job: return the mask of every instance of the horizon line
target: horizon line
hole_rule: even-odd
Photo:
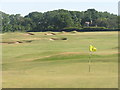
[[[104,12],[102,13],[106,12],[111,14],[118,15],[118,14],[107,11],[100,11],[94,8],[89,8],[85,10],[80,10],[82,11],[78,10],[71,10],[60,8],[62,9],[57,9],[44,11],[40,11],[36,10],[32,11],[32,9],[27,15],[28,15],[30,13],[35,12],[44,13],[57,10],[62,10],[73,11],[84,12],[88,10],[89,9],[94,9],[99,12]],[[4,12],[6,11],[0,10],[2,12],[6,14],[13,15],[19,14],[24,17],[25,16],[27,16],[25,15],[20,14],[22,13],[13,13],[15,14],[11,13],[12,14],[8,13]],[[120,1],[119,0],[119,2],[120,2]]]

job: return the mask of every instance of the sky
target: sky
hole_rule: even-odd
[[[0,11],[2,11],[8,14],[22,14],[20,15],[24,16],[30,13],[31,12],[37,11],[39,12],[43,12],[55,10],[60,9],[64,9],[72,11],[86,11],[88,9],[93,9],[93,8],[99,11],[103,11],[102,12],[106,11],[114,14],[118,14],[118,1],[120,0],[1,0],[0,3]]]

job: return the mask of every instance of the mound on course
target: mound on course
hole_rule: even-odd
[[[3,78],[2,85],[3,83],[3,88],[118,88],[118,32],[86,32],[82,33],[78,32],[74,33],[67,32],[65,33],[55,32],[54,31],[55,35],[45,35],[45,32],[32,32],[31,31],[32,35],[26,35],[26,33],[21,33],[15,32],[17,33],[6,33],[2,35],[3,39],[3,40],[0,44],[2,45],[3,51],[3,56],[2,54],[3,60]],[[89,58],[89,45],[94,45],[97,49],[97,51],[92,53],[91,60],[91,72],[88,71],[89,66],[88,62]],[[52,38],[67,38],[67,40],[55,40],[53,41],[49,40]],[[17,42],[15,41],[23,42],[21,43],[14,43],[10,44],[6,43],[1,43],[4,42]]]

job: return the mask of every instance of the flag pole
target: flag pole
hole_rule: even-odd
[[[89,62],[88,60],[89,66],[89,73],[91,70],[91,58],[92,52],[90,50],[89,57]]]
[[[89,62],[88,60],[89,66],[89,72],[91,72],[91,60],[92,52],[95,52],[97,50],[94,46],[90,45],[89,48]]]

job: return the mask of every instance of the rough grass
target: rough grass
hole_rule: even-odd
[[[6,33],[2,35],[3,39],[4,42],[32,40],[32,42],[30,43],[10,44],[3,44],[3,87],[6,88],[117,88],[118,86],[118,63],[117,65],[118,59],[117,55],[118,51],[118,37],[117,32],[90,32],[78,33],[80,32],[74,33],[54,33],[57,35],[51,36],[46,36],[44,32],[40,33],[35,32],[34,35],[26,35],[26,33]],[[89,53],[88,48],[90,44],[94,45],[97,49],[97,52],[92,53],[91,62],[91,72],[88,71],[88,67]],[[61,38],[65,37],[69,39],[66,41],[58,40],[60,41],[51,41],[48,39],[53,38]]]

